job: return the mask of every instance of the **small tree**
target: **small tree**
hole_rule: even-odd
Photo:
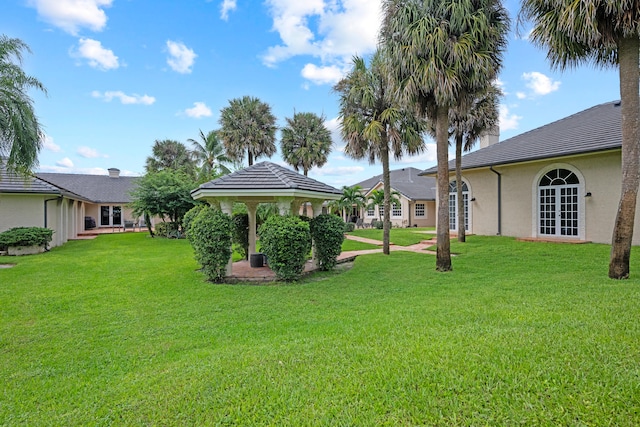
[[[304,266],[311,247],[311,238],[309,224],[297,217],[273,215],[260,227],[259,232],[262,252],[267,256],[270,268],[274,271],[278,280],[291,281],[298,279],[304,270]]]
[[[337,258],[341,252],[341,248],[344,238],[344,222],[338,216],[329,214],[323,214],[313,218],[310,222],[310,230],[314,245],[315,254],[319,262],[319,269],[325,271],[330,270],[337,264]]]
[[[226,267],[231,254],[231,236],[232,225],[231,218],[226,214],[218,210],[208,207],[202,209],[189,226],[189,239],[194,249],[196,259],[201,266],[203,271],[209,280],[218,283],[223,281],[226,275]]]
[[[191,196],[191,190],[196,187],[194,180],[183,173],[170,170],[165,170],[155,173],[149,173],[140,180],[137,187],[131,192],[132,201],[129,205],[133,210],[133,215],[138,216],[145,215],[162,217],[163,221],[167,218],[178,225],[182,224],[182,220],[186,212],[190,210],[196,203]]]
[[[235,213],[232,217],[233,223],[232,240],[234,244],[238,245],[238,249],[245,260],[248,259],[249,251],[249,219],[247,213]]]

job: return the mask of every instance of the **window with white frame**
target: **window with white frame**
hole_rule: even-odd
[[[402,207],[401,203],[393,203],[392,206],[392,216],[395,217],[401,217],[402,215]]]
[[[425,204],[423,203],[416,203],[415,206],[415,217],[425,217]]]
[[[381,205],[379,207],[379,217],[381,220],[384,216],[384,207],[385,206]]]
[[[366,213],[367,217],[371,217],[371,218],[375,216],[375,210],[374,206],[368,206],[367,209]]]

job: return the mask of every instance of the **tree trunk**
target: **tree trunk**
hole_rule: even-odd
[[[252,166],[253,164],[253,153],[250,151],[252,150],[248,150],[248,166]]]
[[[609,277],[613,279],[626,279],[629,275],[629,267],[634,225],[636,205],[640,173],[639,164],[639,122],[640,108],[638,72],[640,42],[637,36],[630,36],[620,40],[618,45],[622,125],[622,176],[620,201],[613,231],[609,270]]]
[[[460,242],[466,242],[465,217],[463,195],[462,187],[461,166],[462,149],[463,145],[463,139],[462,135],[456,135],[456,158],[455,162],[456,172],[455,170],[456,178],[456,185],[457,191],[456,195],[457,201],[457,240]]]
[[[381,159],[383,170],[383,189],[384,193],[383,210],[383,254],[390,255],[390,211],[391,210],[390,195],[391,190],[390,183],[389,158],[388,141],[386,132],[384,132],[381,150]]]
[[[450,249],[449,216],[449,182],[448,159],[448,108],[440,106],[437,110],[436,121],[437,166],[437,182],[438,200],[437,223],[437,242],[436,271],[446,271],[452,271]]]

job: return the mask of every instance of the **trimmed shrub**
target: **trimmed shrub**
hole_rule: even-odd
[[[226,270],[227,264],[231,255],[232,221],[229,215],[224,213],[219,210],[208,207],[201,210],[199,214],[192,220],[189,228],[190,242],[194,250],[196,259],[201,266],[203,271],[209,280],[218,283],[223,281],[226,275]]]
[[[383,229],[384,225],[384,222],[382,221],[376,221],[373,223],[373,227],[377,229]]]
[[[233,222],[232,239],[234,244],[238,245],[238,249],[241,254],[245,260],[248,259],[249,249],[249,218],[247,213],[235,213],[232,218]]]
[[[208,205],[202,204],[196,204],[193,208],[186,212],[183,218],[183,229],[187,238],[189,238],[189,228],[192,222],[203,209],[207,209]]]
[[[43,246],[49,243],[52,239],[53,230],[47,228],[35,227],[16,227],[0,233],[0,248],[24,246]]]
[[[331,270],[336,264],[338,255],[341,253],[341,248],[344,238],[344,221],[336,215],[323,214],[312,219],[310,223],[310,231],[315,246],[316,256],[318,260],[320,270]],[[352,222],[348,224],[354,225]]]
[[[304,270],[304,266],[311,247],[311,237],[308,223],[294,216],[285,216],[273,215],[260,227],[259,232],[262,252],[267,256],[269,267],[275,272],[277,279],[285,281],[292,281],[298,279]]]
[[[177,222],[160,222],[156,224],[155,223],[154,227],[156,235],[163,237],[168,237],[172,233],[178,231],[179,227]]]
[[[340,219],[342,222],[343,233],[347,232],[351,232],[355,230],[355,223],[351,222],[346,222],[346,223],[341,219]]]

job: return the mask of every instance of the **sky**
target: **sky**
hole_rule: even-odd
[[[33,51],[24,57],[23,70],[43,82],[49,94],[30,92],[45,133],[38,172],[107,174],[107,168],[120,168],[122,175],[143,175],[145,162],[156,140],[173,139],[191,146],[186,140],[219,128],[220,111],[232,99],[247,96],[256,97],[269,104],[280,128],[296,112],[311,112],[323,116],[333,136],[333,149],[325,166],[311,170],[308,176],[338,188],[357,183],[382,172],[381,165],[346,158],[338,126],[339,98],[331,87],[350,70],[354,54],[365,57],[375,51],[381,19],[379,0],[2,0],[0,7],[0,34],[22,39]],[[500,108],[500,141],[512,137],[593,106],[620,98],[617,69],[601,70],[588,65],[563,71],[552,70],[544,52],[527,41],[527,25],[516,28],[519,1],[505,0],[505,4],[513,23],[499,81],[504,93]],[[435,141],[426,138],[427,152],[391,163],[391,170],[406,167],[425,169],[436,164]],[[278,153],[268,160],[286,166],[280,155],[280,136],[277,132]]]

